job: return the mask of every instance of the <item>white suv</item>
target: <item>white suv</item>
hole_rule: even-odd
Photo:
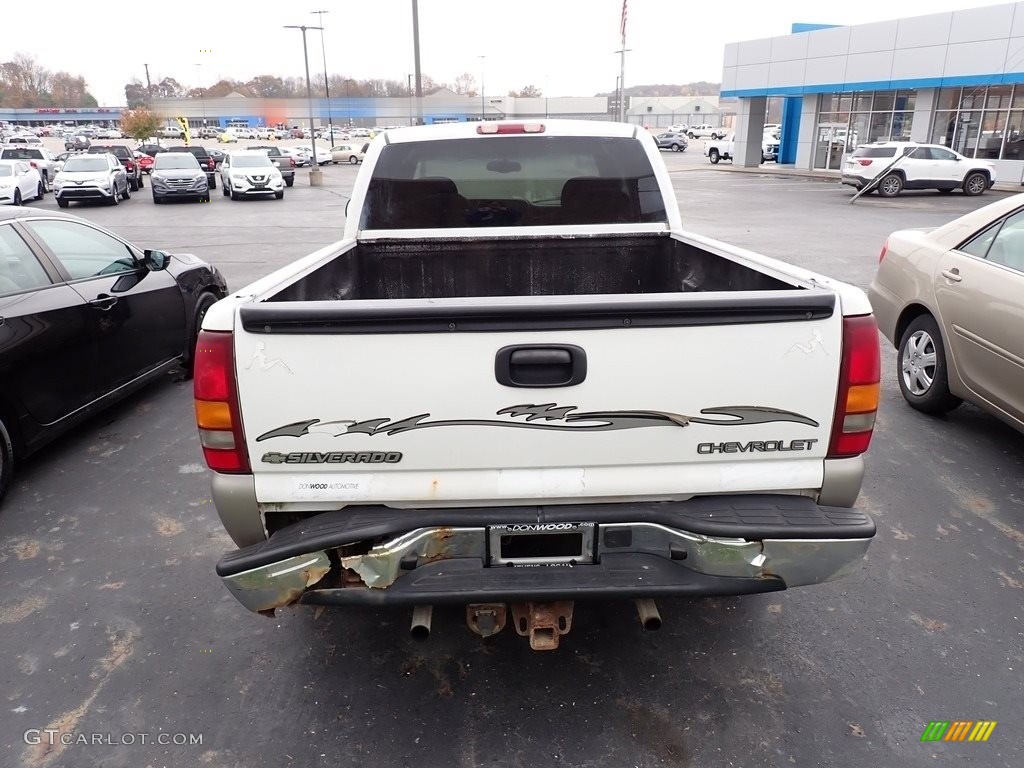
[[[879,177],[876,186],[879,196],[894,197],[906,189],[934,189],[947,193],[960,188],[968,195],[980,195],[996,183],[995,165],[988,161],[971,159],[940,145],[905,142],[879,142],[858,147],[843,163],[841,182],[859,189]]]
[[[221,165],[222,187],[224,195],[236,200],[249,196],[272,194],[278,199],[282,199],[284,195],[285,182],[279,170],[264,151],[237,151],[227,155]]]

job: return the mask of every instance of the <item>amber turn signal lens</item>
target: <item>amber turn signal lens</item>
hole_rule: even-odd
[[[195,409],[197,425],[201,429],[224,430],[230,430],[232,426],[230,404],[226,402],[195,400]]]

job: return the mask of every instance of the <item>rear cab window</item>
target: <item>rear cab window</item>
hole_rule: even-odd
[[[368,230],[512,226],[533,226],[667,222],[667,214],[654,171],[640,142],[630,138],[557,136],[501,136],[389,144],[381,150],[364,203],[361,227]]]

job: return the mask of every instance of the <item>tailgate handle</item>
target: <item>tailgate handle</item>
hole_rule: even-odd
[[[515,345],[503,347],[497,352],[495,360],[495,376],[498,382],[504,386],[533,388],[573,386],[582,382],[586,378],[587,362],[585,351],[577,345],[559,344],[555,345]]]

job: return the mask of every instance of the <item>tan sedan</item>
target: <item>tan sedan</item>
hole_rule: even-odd
[[[909,230],[893,233],[883,246],[878,272],[868,291],[880,330],[897,348],[898,384],[910,406],[929,413],[947,412],[966,399],[1024,432],[1024,193],[1000,200],[931,231]]]
[[[356,143],[352,144],[344,144],[331,147],[331,162],[335,164],[344,163],[358,164],[364,159],[368,144],[362,143]]]

